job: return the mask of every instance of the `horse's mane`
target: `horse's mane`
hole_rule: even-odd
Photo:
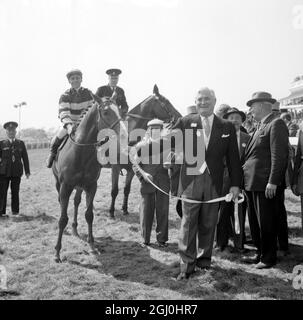
[[[74,127],[74,128],[73,132],[77,131],[76,130],[80,125],[83,120],[89,112],[93,106],[94,104],[93,102],[92,105],[89,106],[81,112],[81,114],[79,118],[79,120]]]
[[[141,102],[129,111],[129,113],[140,114],[140,113],[142,106],[143,105],[154,96],[152,95],[148,97]]]

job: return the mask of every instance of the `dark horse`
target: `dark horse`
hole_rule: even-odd
[[[178,118],[182,116],[165,97],[160,94],[157,86],[155,85],[153,90],[153,94],[131,110],[129,112],[126,119],[128,123],[128,130],[129,134],[132,130],[139,129],[147,129],[147,122],[153,119],[157,118],[169,123],[173,124]],[[110,209],[110,216],[114,219],[115,206],[115,202],[118,192],[119,174],[123,168],[127,171],[124,190],[124,196],[122,208],[124,214],[128,214],[128,200],[131,187],[131,184],[134,174],[131,163],[122,165],[123,164],[112,165],[112,186],[111,195],[112,199]]]
[[[82,119],[74,134],[71,135],[60,152],[52,167],[56,182],[56,187],[59,195],[59,199],[61,210],[61,214],[59,222],[59,231],[58,240],[56,246],[56,262],[61,262],[60,255],[61,246],[63,232],[68,222],[68,216],[67,212],[70,195],[75,188],[78,189],[76,193],[83,190],[86,192],[86,211],[85,216],[88,226],[88,242],[92,250],[94,250],[94,241],[92,229],[93,217],[93,201],[97,187],[97,183],[100,173],[101,167],[97,160],[96,149],[97,141],[97,137],[100,130],[107,128],[113,129],[119,135],[123,134],[127,135],[125,124],[119,125],[121,120],[117,106],[113,104],[109,105],[104,105],[98,98],[98,103],[94,102]],[[73,230],[78,227],[73,224]]]
[[[157,86],[155,85],[153,90],[153,94],[131,110],[129,112],[126,118],[128,126],[128,132],[130,133],[136,129],[147,129],[147,122],[155,118],[158,118],[172,125],[178,118],[182,116],[165,97],[160,94]],[[115,205],[115,201],[118,194],[118,190],[119,176],[122,169],[127,171],[124,190],[124,197],[122,209],[124,214],[128,214],[128,200],[131,187],[131,183],[134,176],[134,173],[132,169],[132,165],[130,162],[127,164],[114,164],[103,167],[112,168],[112,185],[111,196],[110,217],[114,219]],[[77,235],[77,222],[78,208],[80,204],[82,190],[78,189],[75,195],[74,202],[74,214],[73,233]]]

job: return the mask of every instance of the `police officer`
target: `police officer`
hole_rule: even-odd
[[[148,127],[145,138],[135,146],[141,158],[141,165],[135,160],[138,164],[134,164],[133,169],[141,183],[140,224],[143,241],[142,246],[150,245],[150,238],[155,212],[157,221],[156,230],[157,245],[160,247],[166,247],[168,238],[168,224],[169,202],[169,196],[158,190],[148,182],[138,169],[138,165],[147,173],[146,175],[158,186],[168,194],[170,189],[170,181],[168,173],[168,170],[163,167],[163,157],[156,163],[152,164],[152,156],[150,148],[152,140],[158,138],[163,128],[163,121],[158,119],[153,119],[147,123]],[[148,161],[145,161],[144,155],[149,155]]]
[[[82,73],[79,69],[74,69],[67,73],[66,77],[71,86],[60,98],[59,103],[59,117],[62,123],[62,127],[59,131],[54,139],[52,140],[50,148],[50,153],[47,160],[47,167],[51,168],[59,147],[63,141],[67,134],[70,134],[74,125],[79,123],[81,118],[82,113],[86,111],[93,103],[93,97],[92,93],[89,89],[81,87],[82,79]]]
[[[121,87],[117,86],[119,79],[119,75],[123,72],[119,69],[110,69],[105,72],[108,76],[108,85],[102,86],[97,89],[96,95],[100,97],[101,98],[113,98],[120,109],[121,115],[124,118],[129,108],[126,99],[124,91]]]
[[[16,129],[19,125],[15,122],[8,122],[4,124],[4,126],[8,139],[0,141],[0,217],[6,216],[7,191],[10,184],[12,198],[11,203],[12,214],[16,216],[19,212],[19,190],[21,179],[22,174],[23,176],[23,166],[27,179],[30,175],[29,161],[27,151],[24,143],[22,140],[16,139]]]

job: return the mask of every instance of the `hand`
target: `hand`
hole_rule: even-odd
[[[277,186],[273,184],[268,183],[265,190],[265,197],[271,199],[276,195],[276,192]]]
[[[238,199],[238,197],[240,193],[240,188],[235,186],[231,186],[233,187],[230,187],[229,193],[232,193],[233,197],[232,200],[235,200],[237,197]]]
[[[66,129],[67,129],[67,133],[70,135],[72,132],[73,128],[73,124],[67,124]]]
[[[298,191],[298,187],[296,183],[295,185],[293,185],[292,184],[291,189],[294,195],[299,196],[300,195]]]
[[[147,178],[152,181],[153,181],[153,179],[152,175],[151,175],[148,173],[146,173],[146,177],[144,177],[145,182],[148,182]]]
[[[172,168],[172,163],[170,162],[164,162],[163,165],[164,169],[168,169],[167,170]]]
[[[30,175],[28,172],[26,175],[27,180],[28,178],[29,180]]]

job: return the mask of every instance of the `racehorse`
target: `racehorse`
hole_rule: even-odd
[[[158,118],[172,125],[176,120],[182,116],[165,97],[160,94],[156,84],[153,89],[153,94],[135,107],[127,114],[126,118],[128,126],[128,131],[129,133],[136,129],[147,129],[147,122],[155,118]],[[109,212],[112,219],[114,219],[115,206],[115,202],[119,189],[119,176],[122,169],[127,171],[124,189],[124,196],[122,209],[124,214],[128,215],[128,200],[131,187],[131,183],[134,176],[131,162],[124,164],[111,164],[101,167],[112,168],[111,178],[112,180],[111,199],[111,203]],[[74,221],[72,225],[74,235],[78,235],[77,228],[77,222],[78,208],[81,202],[82,189],[77,189],[74,199]]]
[[[56,188],[58,192],[61,211],[61,215],[59,221],[59,232],[56,247],[56,253],[55,262],[61,262],[60,256],[60,252],[62,245],[62,238],[63,232],[68,222],[68,217],[67,212],[69,200],[72,191],[76,188],[76,194],[84,190],[86,193],[86,209],[85,216],[88,226],[88,243],[94,252],[94,240],[92,227],[93,219],[93,201],[97,187],[97,181],[99,177],[101,169],[101,165],[97,162],[96,147],[98,144],[97,137],[100,130],[107,128],[113,129],[117,135],[127,135],[127,130],[122,121],[119,126],[121,119],[117,105],[111,104],[105,104],[95,96],[95,101],[89,109],[83,116],[79,125],[69,137],[53,164],[52,168],[56,181]],[[78,227],[73,225],[73,230]]]
[[[129,134],[132,130],[139,129],[147,129],[147,122],[153,119],[157,118],[172,125],[176,120],[182,116],[173,106],[170,101],[160,94],[156,84],[153,89],[153,94],[131,110],[127,115],[126,119],[128,123],[128,130]],[[122,164],[112,165],[112,185],[111,196],[110,217],[114,219],[115,205],[115,201],[118,194],[119,174],[123,168],[127,171],[124,189],[124,196],[122,208],[123,214],[128,215],[128,200],[131,187],[131,183],[134,176],[134,173],[132,169],[132,165],[130,162],[127,164]]]

